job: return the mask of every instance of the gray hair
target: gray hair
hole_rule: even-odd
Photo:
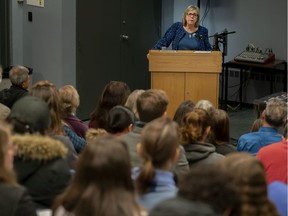
[[[27,68],[23,66],[17,65],[19,66],[15,66],[10,69],[9,74],[9,78],[12,84],[17,86],[21,86],[23,82],[27,81],[27,80],[29,76],[29,72],[28,68]]]
[[[270,125],[273,127],[278,128],[283,127],[285,122],[287,119],[287,102],[284,101],[278,98],[271,98],[267,103],[265,111],[264,109],[265,115],[265,121]]]
[[[215,110],[215,108],[213,104],[208,100],[203,99],[201,100],[200,100],[196,103],[194,108],[199,108],[203,109],[207,111],[210,117],[212,116]]]

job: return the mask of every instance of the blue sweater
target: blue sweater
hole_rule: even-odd
[[[164,171],[156,169],[155,172],[155,176],[152,184],[150,188],[149,192],[146,193],[142,195],[139,195],[138,199],[138,203],[147,210],[150,211],[152,208],[163,200],[175,197],[178,191],[178,189],[174,180],[173,173],[168,171]],[[132,170],[132,179],[135,181],[139,174],[140,174],[141,170],[139,167],[134,167]]]
[[[180,22],[176,22],[167,30],[165,34],[156,44],[152,49],[157,50],[161,50],[162,47],[169,47],[172,42],[172,49],[174,50],[178,50],[179,48],[178,47],[179,43],[186,33],[185,29],[183,28],[183,24]],[[208,29],[202,26],[198,26],[198,30],[194,33],[198,35],[198,37],[199,45],[198,50],[211,51],[212,49],[208,39]]]

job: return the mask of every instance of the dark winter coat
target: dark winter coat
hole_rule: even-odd
[[[3,216],[36,216],[36,210],[34,204],[31,199],[31,198],[28,194],[26,189],[20,186],[16,186],[7,184],[2,182],[1,184],[0,182],[0,215]]]
[[[21,136],[14,136],[13,141],[18,147],[17,154],[14,160],[14,165],[17,175],[19,184],[25,186],[38,208],[51,208],[51,207],[56,196],[63,192],[69,182],[71,175],[70,169],[66,157],[67,149],[62,142],[51,138],[38,135],[23,135]]]

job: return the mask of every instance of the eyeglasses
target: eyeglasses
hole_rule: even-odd
[[[195,13],[189,13],[185,15],[192,17],[190,16],[196,17],[199,15]]]

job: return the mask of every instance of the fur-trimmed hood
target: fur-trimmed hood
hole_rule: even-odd
[[[16,157],[21,158],[25,160],[48,161],[51,160],[58,158],[62,158],[66,157],[68,151],[66,147],[65,147],[63,143],[48,136],[26,134],[24,135],[14,135],[13,138],[13,143],[17,145],[17,150]]]

